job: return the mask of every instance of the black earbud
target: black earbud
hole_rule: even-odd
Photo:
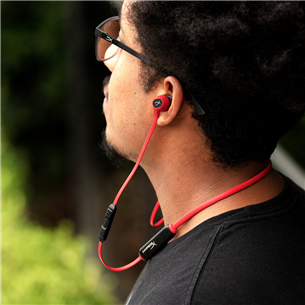
[[[162,95],[158,96],[154,99],[152,105],[153,103],[154,111],[155,115],[159,116],[159,113],[162,112],[167,111],[169,108],[171,104],[172,98],[172,96],[168,95]]]

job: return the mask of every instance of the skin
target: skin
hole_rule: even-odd
[[[142,160],[141,165],[146,172],[155,190],[161,206],[165,224],[174,223],[197,206],[209,199],[253,177],[267,166],[268,162],[262,163],[253,161],[243,165],[236,169],[224,169],[212,161],[210,149],[206,144],[205,136],[195,120],[191,118],[192,109],[190,104],[185,99],[180,82],[172,76],[161,79],[157,86],[149,93],[145,93],[139,81],[140,65],[140,60],[126,52],[121,51],[117,56],[105,62],[105,64],[112,74],[108,85],[105,89],[104,112],[107,124],[106,133],[107,141],[121,154],[132,161],[136,160],[153,121],[153,113],[152,102],[155,97],[162,94],[169,94],[174,98],[168,111],[160,113],[156,128]],[[244,190],[221,201],[200,212],[177,229],[176,239],[207,219],[229,211],[266,201],[278,195],[284,187],[284,182],[282,178],[273,168],[262,180]],[[137,33],[133,25],[128,22],[126,18],[131,0],[123,4],[121,14],[121,25],[120,40],[141,54],[141,46],[134,41]]]

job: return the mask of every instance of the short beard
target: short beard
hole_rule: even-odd
[[[102,139],[100,145],[99,145],[100,147],[106,155],[108,159],[110,159],[115,166],[119,167],[124,164],[127,160],[127,159],[120,154],[107,140],[105,129],[102,133]]]

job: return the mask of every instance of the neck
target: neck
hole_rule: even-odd
[[[159,158],[157,163],[151,164],[144,164],[143,167],[151,181],[156,192],[159,201],[163,216],[165,225],[174,223],[203,202],[252,178],[266,167],[268,163],[251,162],[236,169],[224,169],[218,164],[212,161],[208,149],[202,144],[193,144],[185,142],[186,140],[180,132],[181,144],[177,137],[172,142],[169,138],[166,144],[163,143],[163,149],[160,148],[160,152],[166,152],[162,158]],[[258,182],[244,190],[220,201],[200,212],[190,219],[179,228],[177,233],[176,238],[186,233],[202,222],[210,218],[229,211],[266,201],[280,193],[283,188],[283,181],[279,174],[275,171],[271,170],[268,175]],[[172,149],[165,148],[168,144]],[[176,143],[173,148],[173,143]]]

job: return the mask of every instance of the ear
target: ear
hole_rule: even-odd
[[[160,112],[160,114],[157,123],[160,126],[165,126],[171,123],[177,116],[181,110],[183,105],[184,98],[183,91],[182,87],[180,83],[176,78],[172,76],[169,76],[164,79],[163,84],[163,91],[164,89],[166,95],[168,95],[172,96],[172,100],[171,105],[168,110],[164,112]]]

